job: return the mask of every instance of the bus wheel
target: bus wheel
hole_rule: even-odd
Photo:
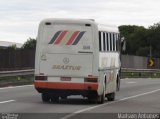
[[[41,97],[42,95],[42,101],[45,102],[49,102],[50,101],[50,97],[49,94],[45,93],[42,93]]]
[[[92,97],[88,97],[88,102],[92,104],[92,103],[96,103],[96,99]]]
[[[97,99],[97,103],[99,104],[103,104],[105,100],[105,88],[104,86],[102,95],[98,96]]]
[[[61,99],[65,99],[63,100],[67,99],[67,96],[61,96]]]
[[[116,91],[119,91],[120,89],[120,79],[118,75],[117,78],[117,82]]]
[[[106,96],[109,102],[110,101],[114,101],[115,99],[115,92],[113,93],[107,94],[107,96]]]
[[[59,96],[51,96],[51,101],[54,102],[58,102],[59,100]]]

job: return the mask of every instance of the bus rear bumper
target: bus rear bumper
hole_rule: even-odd
[[[93,90],[97,91],[98,87],[98,84],[96,83],[69,83],[65,82],[67,83],[62,82],[64,83],[58,82],[39,82],[38,81],[34,82],[35,89],[36,88],[40,88],[55,89],[60,89],[75,90]]]
[[[97,94],[98,87],[98,83],[68,83],[64,82],[66,83],[62,82],[64,83],[56,82],[40,82],[36,81],[35,80],[34,85],[36,89],[39,93],[50,93],[62,95],[83,95],[85,96],[91,94]]]

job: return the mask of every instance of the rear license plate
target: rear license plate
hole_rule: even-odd
[[[60,80],[63,81],[71,81],[71,77],[61,77]]]

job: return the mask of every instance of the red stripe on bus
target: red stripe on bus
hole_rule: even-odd
[[[76,31],[76,33],[75,31],[69,40],[66,44],[67,45],[71,45],[77,36],[79,32],[80,31]]]
[[[62,82],[64,83],[56,82],[36,82],[38,81],[34,82],[35,89],[36,88],[40,88],[55,89],[64,89],[68,90],[66,89],[73,90],[97,90],[98,88],[98,84],[96,83],[66,83]]]
[[[67,32],[68,31],[63,31],[60,35],[56,40],[54,43],[55,44],[59,44]]]

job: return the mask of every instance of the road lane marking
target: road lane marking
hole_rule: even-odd
[[[160,89],[156,89],[158,90],[155,90],[148,92],[143,93],[128,97],[126,97],[116,101],[106,103],[99,105],[94,106],[80,110],[76,111],[61,118],[59,119],[68,119],[74,116],[83,112],[91,110],[97,108],[108,105],[120,102],[130,99],[131,99],[142,96],[154,93],[160,91]]]
[[[154,93],[160,91],[160,89],[156,89],[158,90],[155,90],[148,92],[140,94],[139,94],[132,96],[128,97],[118,100],[118,102],[130,99],[142,96]]]
[[[34,86],[32,85],[24,85],[22,86],[12,86],[8,87],[0,88],[0,90],[3,89],[7,89],[18,88],[25,87]]]
[[[128,84],[134,84],[138,82],[129,81],[131,82],[125,82]]]
[[[0,102],[0,104],[2,104],[12,102],[16,100],[6,100],[8,101],[4,101]]]

